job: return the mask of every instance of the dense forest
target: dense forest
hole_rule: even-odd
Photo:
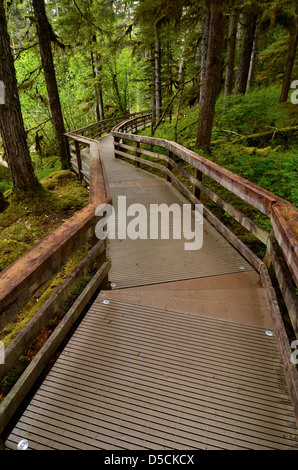
[[[85,204],[88,198],[87,189],[81,186],[70,170],[70,158],[64,133],[97,121],[137,111],[152,109],[153,125],[148,133],[175,141],[296,204],[298,200],[297,161],[297,94],[298,66],[296,58],[298,35],[298,0],[237,0],[231,1],[199,0],[26,0],[8,1],[0,0],[0,77],[5,95],[4,104],[0,104],[0,127],[2,140],[0,144],[0,249],[4,254],[0,262],[0,270],[4,268],[63,220]]]

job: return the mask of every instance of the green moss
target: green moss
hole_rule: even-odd
[[[16,335],[34,315],[65,279],[73,270],[78,263],[85,257],[91,247],[89,243],[87,243],[78,249],[73,253],[71,258],[57,273],[52,279],[48,281],[32,299],[24,307],[13,322],[5,326],[0,333],[0,339],[4,342],[5,348]],[[0,243],[0,251],[1,249],[1,241]],[[80,285],[78,285],[78,289],[80,289]],[[72,304],[68,304],[69,308]],[[76,295],[76,290],[75,293],[71,295]]]
[[[28,358],[25,356],[21,356],[14,367],[12,368],[10,372],[0,383],[0,402],[4,397],[10,390],[15,383],[22,374],[26,368],[28,364]]]
[[[41,307],[54,291],[64,280],[87,253],[91,247],[88,243],[74,252],[72,257],[54,277],[47,283],[43,287],[40,291],[23,309],[14,321],[6,325],[4,329],[0,332],[0,338],[6,347]],[[86,274],[63,303],[55,312],[55,316],[49,320],[47,326],[43,329],[38,337],[32,342],[27,351],[19,360],[16,365],[4,379],[0,383],[0,401],[2,400],[19,378],[26,368],[30,361],[60,321],[68,311],[75,301],[92,278],[95,271],[91,268],[88,274]]]
[[[87,205],[89,201],[89,196],[88,192],[79,182],[75,174],[70,171],[56,171],[41,180],[42,187],[35,191],[22,191],[10,190],[5,195],[8,205],[4,211],[0,214],[0,270],[4,269],[38,242],[42,238],[57,227],[78,210]]]
[[[74,176],[74,175],[71,171],[67,170],[60,170],[54,172],[47,176],[42,179],[42,185],[46,188],[50,190],[59,189],[62,185],[69,184],[69,182],[73,180]]]
[[[0,269],[2,270],[9,266],[13,262],[27,251],[31,247],[27,244],[13,239],[0,239],[0,244],[1,262]]]

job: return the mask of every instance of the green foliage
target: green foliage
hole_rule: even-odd
[[[271,138],[265,142],[260,141],[259,147],[254,147],[238,143],[236,134],[218,132],[226,129],[242,135],[248,135],[265,132],[273,128],[291,127],[298,124],[298,106],[288,103],[278,104],[279,90],[277,86],[273,85],[269,87],[251,90],[242,96],[228,97],[224,112],[222,108],[223,100],[221,95],[217,101],[213,133],[213,140],[218,143],[213,146],[211,155],[202,155],[210,158],[220,165],[256,184],[298,205],[298,145],[297,138],[294,134],[289,141],[282,136]],[[198,117],[198,109],[185,108],[179,117],[178,124],[178,143],[196,151],[196,137]],[[167,121],[156,130],[156,137],[174,140],[174,124]],[[150,130],[146,129],[146,134],[150,135]]]
[[[225,104],[225,109],[223,113],[223,99],[222,95],[217,101],[215,115],[215,127],[221,129],[227,129],[244,135],[248,135],[268,130],[272,127],[276,126],[281,127],[285,127],[295,125],[298,114],[292,118],[289,111],[283,108],[289,106],[291,111],[296,111],[296,107],[290,103],[278,105],[280,91],[278,86],[272,85],[273,86],[259,88],[248,90],[246,94],[234,97],[233,95],[228,97]],[[219,137],[214,134],[214,138]]]

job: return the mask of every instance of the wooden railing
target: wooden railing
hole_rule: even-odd
[[[98,221],[94,211],[99,204],[112,201],[105,173],[98,138],[111,130],[114,137],[115,156],[129,158],[138,166],[142,164],[162,171],[166,178],[180,189],[191,202],[198,203],[201,191],[267,246],[266,263],[260,259],[219,220],[208,208],[204,207],[204,215],[236,248],[260,274],[266,292],[288,385],[296,417],[298,417],[298,381],[296,367],[290,361],[291,349],[267,267],[273,266],[289,313],[296,338],[298,333],[297,314],[297,300],[294,281],[297,285],[297,234],[294,227],[297,222],[297,210],[293,205],[173,142],[137,135],[138,130],[146,127],[151,121],[151,114],[143,112],[99,122],[67,134],[80,178],[85,177],[80,162],[81,152],[87,149],[90,170],[88,178],[90,189],[89,204],[45,238],[0,274],[0,328],[14,320],[19,312],[36,292],[64,265],[78,246],[88,241],[92,242],[93,248],[38,311],[25,327],[11,342],[5,352],[5,364],[0,365],[0,378],[6,375],[60,306],[91,266],[97,263],[97,272],[59,324],[0,405],[0,447],[2,434],[18,408],[92,296],[107,280],[110,264],[106,254],[106,241],[98,241],[95,237],[95,226]],[[202,182],[203,174],[214,180],[269,217],[273,232],[268,233],[251,219],[223,199]],[[180,162],[186,162],[195,170],[193,175]],[[160,152],[148,150],[148,146],[161,148]],[[191,191],[185,184],[185,179],[194,186]],[[148,156],[156,161],[147,160]]]
[[[0,366],[0,380],[7,376],[15,365],[22,354],[26,352],[30,345],[68,297],[91,268],[96,270],[91,280],[53,331],[48,339],[9,392],[0,405],[0,449],[1,447],[1,437],[13,416],[55,352],[83,311],[90,299],[103,286],[108,289],[108,274],[110,267],[110,261],[107,257],[106,252],[107,244],[106,240],[97,240],[95,234],[95,226],[100,220],[95,214],[98,204],[111,202],[110,193],[102,161],[99,142],[90,139],[83,145],[88,146],[90,162],[89,195],[89,204],[75,214],[58,228],[43,239],[6,269],[0,273],[0,328],[15,320],[19,312],[30,300],[39,289],[56,274],[71,257],[74,251],[88,242],[92,247],[90,251],[71,273],[59,286],[5,349],[5,363]]]
[[[88,173],[83,169],[82,160],[83,155],[86,155],[86,147],[87,149],[87,157],[89,162],[89,147],[93,145],[98,139],[111,131],[115,125],[129,118],[137,117],[136,123],[137,127],[133,130],[137,132],[141,127],[145,128],[149,121],[151,124],[151,114],[145,111],[112,118],[103,121],[99,121],[95,123],[68,133],[66,135],[69,140],[69,145],[72,163],[74,168],[78,173],[80,180],[84,180],[89,181],[89,170]]]
[[[170,182],[174,185],[194,204],[200,203],[201,192],[266,246],[265,258],[261,259],[242,241],[208,208],[204,206],[204,216],[247,260],[260,275],[265,290],[283,365],[297,421],[298,423],[298,378],[297,369],[290,359],[292,351],[290,343],[294,338],[298,338],[298,304],[295,289],[298,285],[298,211],[294,205],[283,199],[206,159],[174,142],[135,134],[140,116],[127,120],[114,127],[111,133],[114,138],[114,147],[115,157],[123,157],[133,162],[138,168],[141,164],[147,169],[152,168],[158,171]],[[205,179],[217,183],[268,217],[271,227],[271,232],[267,231],[245,214],[212,190],[205,183]],[[273,275],[268,275],[273,269],[288,312],[294,335],[293,339],[288,337],[279,306],[277,294],[272,283]]]

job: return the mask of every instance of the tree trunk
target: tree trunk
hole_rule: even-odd
[[[207,63],[208,44],[209,36],[210,14],[208,10],[205,10],[203,17],[202,39],[201,64],[201,70],[200,79],[201,83],[203,83],[205,78]],[[202,93],[200,93],[200,105],[201,103],[202,97]]]
[[[98,121],[105,119],[104,112],[103,98],[102,91],[102,80],[101,76],[102,68],[102,60],[100,54],[96,53],[94,54],[91,50],[91,63],[92,75],[96,82],[94,87],[96,100],[96,116]],[[92,40],[95,44],[97,41],[96,35],[93,35]]]
[[[0,80],[4,83],[5,89],[5,104],[0,104],[0,128],[3,140],[4,148],[13,183],[14,188],[20,190],[25,190],[40,187],[37,179],[34,173],[27,143],[25,130],[18,93],[16,75],[13,58],[10,45],[10,39],[8,34],[6,18],[3,0],[0,0]]]
[[[280,98],[280,103],[287,101],[289,89],[290,89],[292,71],[295,59],[298,40],[298,26],[295,20],[295,22],[290,29],[290,39],[288,56],[286,65],[285,74],[283,80],[282,88]]]
[[[51,43],[51,27],[48,21],[45,8],[44,0],[32,0],[34,10],[34,14],[37,21],[37,29],[40,51],[47,89],[49,102],[52,116],[55,133],[58,144],[62,169],[66,169],[70,167],[70,156],[66,138],[64,137],[65,129],[61,106],[58,89],[55,72],[53,58]]]
[[[251,12],[250,12],[245,15],[245,24],[239,61],[235,87],[235,94],[245,94],[247,86],[247,83],[252,52],[255,35],[257,20],[257,15]]]
[[[99,86],[99,91],[98,89],[99,97],[98,95],[99,101],[99,110],[100,120],[104,120],[105,118],[104,107],[103,98],[102,85],[100,81]]]
[[[218,94],[219,82],[221,75],[222,56],[224,27],[224,18],[222,13],[213,6],[211,10],[211,16],[210,23],[206,71],[202,93],[202,99],[200,109],[197,138],[197,144],[201,147],[209,150],[210,144],[216,99]]]
[[[100,116],[99,107],[99,100],[98,87],[96,81],[94,84],[95,108],[95,112],[96,120],[99,121],[101,120]],[[90,51],[90,58],[92,77],[95,81],[96,79],[96,75],[95,66],[94,55],[93,51]]]
[[[227,60],[225,77],[224,94],[225,97],[232,93],[233,85],[234,65],[235,59],[235,55],[236,39],[238,19],[239,15],[237,13],[233,13],[230,18],[229,24],[228,43]]]
[[[160,118],[162,110],[162,103],[161,80],[161,54],[160,33],[159,29],[156,25],[155,32],[156,32],[155,53],[155,91],[156,113],[156,117],[157,121]]]
[[[156,103],[155,84],[155,50],[153,46],[151,48],[151,69],[152,73],[151,84],[151,92],[152,112],[152,122],[154,123],[156,120]]]
[[[251,88],[253,84],[257,59],[258,36],[257,32],[256,31],[255,38],[253,43],[253,47],[252,51],[250,64],[248,77],[247,84],[247,88]]]

